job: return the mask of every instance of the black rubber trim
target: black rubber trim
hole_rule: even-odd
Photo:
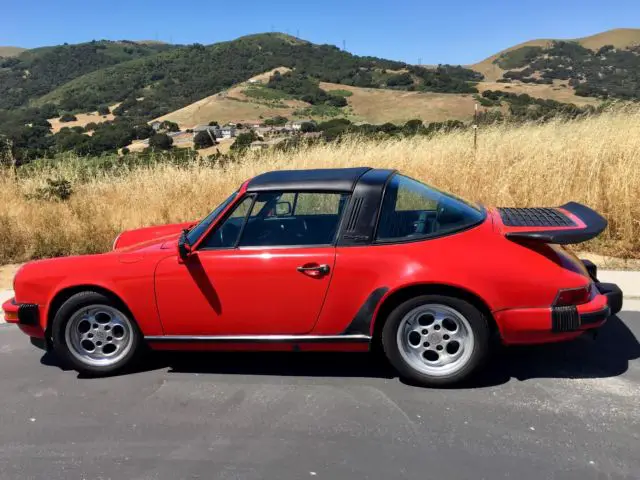
[[[583,228],[570,228],[563,230],[548,230],[516,232],[510,232],[505,235],[508,239],[515,241],[527,241],[560,244],[574,244],[584,242],[592,239],[599,235],[607,226],[607,221],[595,211],[584,205],[575,202],[571,202],[559,207],[568,211],[579,218],[587,225]]]
[[[18,308],[18,323],[22,325],[33,326],[38,326],[40,317],[39,316],[39,309],[38,305],[34,304],[20,304]]]
[[[611,316],[611,310],[609,306],[605,306],[602,310],[595,312],[586,313],[580,315],[580,322],[582,326],[601,322],[605,320]]]
[[[597,267],[594,263],[589,260],[583,259],[581,259],[581,261],[587,270],[591,279],[595,281],[596,282],[598,281],[597,274]]]
[[[623,293],[621,289],[615,284],[611,283],[607,283],[597,282],[596,286],[600,293],[606,296],[607,298],[608,305],[611,311],[611,315],[615,315],[621,311],[623,306]]]
[[[283,170],[268,172],[257,176],[250,180],[247,186],[247,192],[257,192],[277,190],[302,192],[307,191],[319,192],[323,191],[342,192],[351,192],[362,175],[369,171],[371,167],[358,167],[354,168],[328,169],[293,170]]]
[[[552,307],[552,332],[560,333],[561,332],[568,332],[578,330],[580,326],[580,316],[578,313],[576,306],[560,306],[558,307]]]
[[[373,316],[377,306],[389,289],[388,287],[380,287],[373,291],[367,298],[343,333],[347,335],[353,334],[370,335]]]
[[[558,333],[578,331],[583,327],[602,322],[612,315],[611,309],[608,305],[600,310],[594,312],[590,312],[582,314],[579,313],[576,306],[570,306],[552,307],[552,331]]]

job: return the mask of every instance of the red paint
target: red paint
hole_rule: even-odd
[[[60,258],[27,263],[18,273],[15,282],[16,303],[37,303],[41,311],[40,326],[22,329],[29,335],[41,336],[54,315],[50,308],[56,297],[72,289],[102,289],[118,296],[128,307],[144,335],[263,335],[276,334],[299,335],[342,335],[374,290],[384,287],[388,290],[377,306],[371,324],[371,334],[379,317],[380,306],[395,293],[407,287],[424,285],[453,287],[477,297],[491,312],[505,343],[539,343],[574,338],[579,332],[557,334],[551,332],[551,307],[560,289],[583,288],[591,283],[583,265],[564,249],[547,245],[526,246],[506,239],[504,234],[518,228],[505,227],[496,211],[490,209],[485,221],[474,228],[447,236],[409,243],[346,247],[250,248],[211,250],[197,249],[201,239],[193,245],[193,252],[184,262],[180,261],[177,250],[178,235],[189,223],[151,227],[125,232],[115,242],[115,250],[104,254]],[[152,347],[160,349],[182,349],[291,350],[296,342],[273,344],[214,344],[171,342],[153,342]],[[299,350],[334,350],[357,351],[368,348],[368,344],[332,343],[319,344],[299,343]],[[606,304],[606,298],[596,292],[590,300],[578,307],[579,313],[596,312]],[[329,273],[299,272],[298,266],[329,265]],[[12,323],[17,306],[8,301],[2,306]],[[246,182],[240,190],[230,209],[241,200],[246,188]],[[567,212],[581,228],[581,220]]]

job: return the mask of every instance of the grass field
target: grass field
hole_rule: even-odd
[[[555,206],[570,200],[582,202],[596,209],[609,219],[610,227],[599,239],[580,248],[607,255],[640,258],[640,108],[630,107],[581,120],[522,126],[497,125],[480,129],[478,150],[474,153],[471,130],[427,137],[397,138],[376,141],[352,138],[341,143],[319,145],[287,153],[274,151],[252,152],[241,161],[222,167],[195,163],[181,168],[161,163],[128,171],[120,169],[87,177],[81,167],[83,160],[62,163],[16,180],[9,171],[3,171],[0,180],[0,263],[14,263],[37,257],[107,251],[120,230],[147,225],[196,219],[204,215],[246,179],[261,172],[277,169],[353,166],[391,167],[461,196],[491,205],[514,206]],[[68,201],[33,200],[31,194],[50,177],[70,179],[74,192]]]

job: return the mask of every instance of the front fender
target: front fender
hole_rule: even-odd
[[[163,331],[156,306],[153,284],[153,276],[156,265],[159,259],[159,255],[141,255],[133,263],[122,263],[117,254],[105,254],[53,259],[29,263],[16,277],[16,301],[20,303],[35,303],[41,307],[40,323],[44,331],[47,327],[48,321],[52,314],[51,308],[59,306],[60,296],[94,288],[111,293],[116,296],[127,306],[144,335],[162,335]]]

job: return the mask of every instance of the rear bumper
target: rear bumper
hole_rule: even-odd
[[[622,309],[623,294],[618,285],[596,282],[597,289],[601,293],[588,303],[576,306],[564,307],[513,309],[495,312],[494,315],[505,344],[530,344],[555,342],[574,339],[586,331],[601,327],[609,317],[616,314]]]
[[[16,302],[15,298],[11,298],[2,305],[6,322],[17,324],[22,331],[31,337],[40,338],[44,338],[45,335],[40,323],[40,309],[38,305],[34,304],[21,304]]]

